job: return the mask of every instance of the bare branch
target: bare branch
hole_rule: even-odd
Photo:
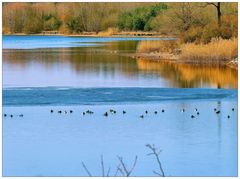
[[[157,162],[159,166],[160,172],[163,173],[159,176],[163,176],[164,177],[165,176],[164,171],[162,167],[161,160],[160,162],[159,155],[162,150],[158,151],[157,152],[157,148],[156,150],[154,143],[153,145],[147,144],[146,147],[147,147],[151,150],[152,150],[153,155],[155,155]],[[158,174],[160,173],[158,173],[154,171],[153,170],[154,173],[160,175]]]
[[[124,170],[126,176],[129,177],[134,169],[136,165],[137,161],[137,156],[136,156],[132,167],[129,171],[123,161],[122,157],[117,156],[119,157],[118,158],[120,162],[120,163],[122,166]]]
[[[122,175],[122,176],[126,176],[125,175],[123,171],[120,167],[119,165],[118,169]]]
[[[102,174],[103,178],[105,176],[104,165],[103,159],[103,155],[101,155],[101,162]]]
[[[155,171],[152,172],[155,173],[156,175],[163,176],[161,174]]]
[[[127,175],[128,175],[128,171],[123,161],[122,157],[117,156],[119,157],[118,158],[126,174]]]
[[[110,169],[110,166],[107,173],[107,177],[109,177],[111,167]]]
[[[87,168],[85,164],[84,163],[83,161],[82,164],[82,165],[85,170],[90,177],[92,176],[90,172]]]
[[[208,3],[210,2],[206,3],[209,5],[214,5],[217,9],[218,6],[214,3]]]
[[[137,162],[137,156],[135,156],[135,159],[132,167],[130,171],[129,172],[129,176],[131,174],[135,167]]]
[[[213,3],[208,2],[204,3],[204,5],[200,5],[199,7],[204,8],[210,5],[212,5],[216,7],[217,9],[217,5],[214,3]]]
[[[120,163],[117,167],[117,169],[114,176],[116,177],[118,173],[118,171],[120,171],[124,177],[124,174],[120,168],[120,164],[121,165]]]

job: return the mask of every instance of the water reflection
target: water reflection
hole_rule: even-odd
[[[159,87],[182,87],[186,88],[197,87],[224,88],[237,88],[237,70],[232,69],[225,67],[208,67],[178,64],[172,64],[165,62],[158,62],[142,59],[137,60],[131,57],[135,52],[138,41],[121,41],[117,42],[103,42],[99,47],[79,47],[63,48],[41,49],[23,50],[3,49],[3,86],[63,86],[94,87],[101,86],[110,87],[123,86],[130,87],[143,86],[148,87],[152,86]],[[61,79],[58,78],[61,73]]]
[[[157,73],[165,78],[170,82],[173,87],[181,87],[185,88],[200,87],[224,88],[237,88],[238,75],[237,70],[226,67],[210,66],[202,66],[196,65],[182,64],[170,63],[166,61],[160,62],[155,62],[150,60],[142,59],[137,60],[138,68],[144,71],[153,73]]]

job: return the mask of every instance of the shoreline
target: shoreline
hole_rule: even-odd
[[[139,33],[141,34],[135,33],[118,33],[110,35],[102,35],[90,33],[74,34],[64,34],[60,33],[56,34],[45,34],[41,33],[33,34],[17,33],[5,34],[2,33],[2,35],[9,36],[42,36],[57,36],[74,37],[123,37],[121,38],[128,37],[136,37],[153,38],[177,38],[177,36],[171,35],[162,35],[158,34],[150,35],[147,33]]]
[[[183,60],[181,57],[181,55],[177,55],[169,53],[137,53],[133,56],[137,59],[135,60],[148,60],[158,62],[162,62],[166,61],[170,63],[188,64],[197,65],[216,66],[218,66],[229,67],[233,69],[238,70],[238,64],[237,59],[222,61],[213,61],[207,60],[203,62],[204,61],[198,60]]]
[[[136,60],[141,59],[151,60],[156,62],[163,61],[167,61],[173,63],[190,64],[197,65],[218,66],[225,66],[238,70],[238,64],[237,59],[219,60],[208,60],[210,59],[203,61],[204,60],[192,59],[184,60],[181,56],[181,54],[166,53],[152,52],[137,52],[133,55],[130,56],[136,58]],[[110,35],[104,35],[92,34],[92,32],[84,34],[41,34],[43,33],[33,34],[18,33],[8,34],[4,34],[2,35],[11,36],[11,35],[18,36],[55,36],[76,37],[89,37],[108,38],[115,37],[122,38],[133,37],[154,38],[177,38],[176,36],[172,36],[154,35],[146,35],[147,33],[144,35],[138,36],[131,34],[128,32]],[[143,34],[145,34],[144,33],[140,33]]]

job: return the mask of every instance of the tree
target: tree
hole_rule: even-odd
[[[219,29],[221,26],[221,15],[222,17],[221,8],[221,2],[213,3],[215,2],[211,3],[207,3],[206,5],[211,5],[215,7],[217,11],[218,25]]]

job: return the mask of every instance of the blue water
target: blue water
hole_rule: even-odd
[[[48,48],[53,48],[80,47],[93,46],[104,45],[99,43],[118,41],[128,41],[135,40],[133,41],[142,40],[173,40],[176,38],[156,38],[134,37],[83,37],[78,37],[56,36],[16,36],[10,35],[12,36],[3,36],[3,43],[2,48],[5,49],[27,49]]]
[[[222,100],[237,99],[237,90],[215,89],[193,89],[175,88],[171,89],[167,88],[78,88],[56,87],[46,87],[44,88],[5,88],[3,91],[3,105],[6,106],[43,105],[89,105],[110,104],[114,104],[119,103],[123,104],[140,103],[155,103],[163,101],[176,100],[216,100],[220,99]]]
[[[238,92],[236,88],[237,84],[237,72],[224,68],[213,67],[204,71],[204,67],[193,67],[189,66],[181,70],[177,65],[144,63],[126,55],[135,52],[139,40],[159,40],[152,38],[109,38],[46,36],[3,36],[3,115],[3,143],[3,176],[88,176],[82,166],[82,160],[94,176],[101,176],[101,165],[100,158],[103,154],[106,171],[111,166],[110,176],[113,176],[119,163],[116,157],[121,155],[129,168],[137,154],[138,160],[132,176],[157,176],[151,171],[158,170],[157,163],[153,156],[148,156],[149,150],[144,146],[148,143],[153,144],[162,150],[160,157],[166,176],[238,176],[237,163],[238,154],[237,145],[237,105]],[[92,110],[95,114],[82,114],[87,110]],[[191,70],[191,78],[183,72]],[[117,110],[116,114],[110,114],[109,109]],[[218,115],[214,108],[221,111]],[[108,110],[108,117],[103,115]],[[62,110],[61,115],[56,111]],[[200,114],[198,116],[195,107]],[[185,108],[185,112],[180,111]],[[74,113],[69,113],[70,109]],[[139,117],[144,114],[144,118]],[[226,81],[225,76],[229,77]],[[121,113],[125,110],[126,114]]]
[[[3,113],[8,114],[3,120],[3,176],[87,176],[81,164],[82,160],[94,176],[101,176],[100,158],[103,154],[106,167],[111,166],[110,176],[114,175],[118,163],[117,156],[121,155],[129,166],[137,154],[138,161],[132,176],[155,176],[151,171],[158,168],[154,157],[145,155],[150,152],[144,145],[148,143],[153,144],[163,150],[160,156],[166,176],[237,176],[237,90],[197,89],[171,89],[149,88],[93,88],[89,89],[59,88],[22,88],[14,89],[10,88],[3,91]],[[117,114],[109,114],[107,118],[103,114],[110,109],[116,110]],[[93,115],[81,115],[88,109],[94,111]],[[215,113],[214,108],[222,111],[219,115]],[[57,110],[68,111],[58,115]],[[199,117],[196,113],[195,107],[200,113]],[[68,113],[70,109],[74,110],[72,114]],[[123,115],[122,110],[128,112]],[[21,113],[25,117],[18,117]],[[149,114],[144,114],[147,109]],[[191,115],[197,116],[191,119]],[[144,115],[143,119],[138,116]],[[164,109],[164,114],[160,111]],[[158,114],[153,113],[158,110]],[[180,111],[184,108],[185,112]],[[54,112],[50,113],[51,108]]]

